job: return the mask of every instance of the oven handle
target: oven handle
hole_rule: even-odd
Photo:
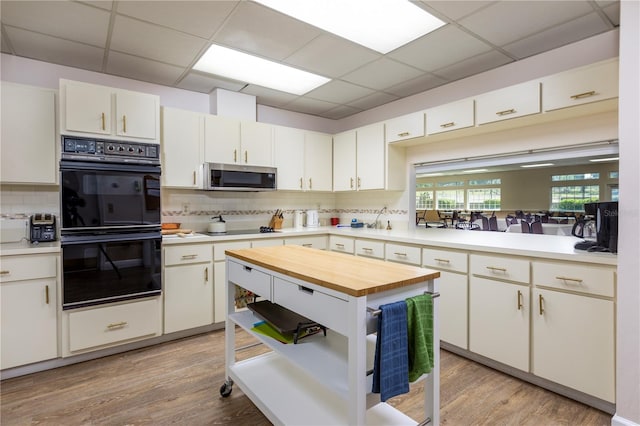
[[[60,172],[67,171],[118,171],[144,173],[154,173],[160,175],[161,169],[159,165],[155,165],[114,163],[88,162],[84,161],[78,161],[60,160]]]
[[[157,240],[161,241],[162,237],[160,232],[145,232],[141,233],[122,234],[100,235],[88,235],[66,236],[62,236],[61,241],[61,245],[62,247],[74,245],[78,245],[92,243],[103,243],[125,241]]]

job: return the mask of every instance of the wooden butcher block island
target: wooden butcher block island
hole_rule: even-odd
[[[235,382],[273,424],[309,425],[420,424],[427,420],[434,424],[439,424],[439,359],[438,298],[433,299],[434,334],[433,338],[434,366],[430,374],[425,375],[425,419],[412,419],[381,400],[378,394],[371,393],[371,372],[377,319],[372,313],[381,305],[394,302],[425,293],[439,294],[435,279],[439,277],[439,271],[292,245],[226,251],[227,302],[226,331],[226,370],[228,379],[220,390],[223,396],[229,395]],[[263,320],[250,310],[235,310],[236,286],[326,327],[326,336],[320,333],[301,340],[296,344],[286,344],[251,329]],[[271,349],[269,353],[242,361],[235,361],[235,328],[237,324]]]

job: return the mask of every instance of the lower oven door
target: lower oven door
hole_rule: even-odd
[[[129,234],[116,234],[93,236],[77,236],[63,237],[62,245],[63,271],[63,310],[140,298],[160,295],[162,291],[161,272],[161,236],[159,232],[141,232]]]

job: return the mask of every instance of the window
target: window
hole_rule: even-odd
[[[448,182],[438,182],[437,185],[439,187],[445,187],[460,186],[464,186],[465,181],[452,181]]]
[[[584,211],[584,203],[595,202],[599,201],[599,185],[587,185],[585,186],[568,186],[552,187],[551,196],[551,210],[570,211]]]
[[[494,179],[474,180],[469,180],[469,186],[486,185],[499,185],[501,184],[501,180],[500,178],[496,178]]]
[[[595,180],[599,179],[600,175],[599,173],[584,173],[580,174],[557,175],[552,175],[552,181],[563,181],[584,180]]]
[[[619,172],[617,171],[611,171],[613,172],[609,172],[609,175],[608,173],[610,179],[619,179]]]
[[[470,189],[467,191],[468,209],[471,210],[499,210],[501,203],[501,188],[485,188],[479,189]]]
[[[419,188],[416,192],[416,209],[421,210],[434,210],[434,195],[433,191],[420,191]]]
[[[464,209],[464,190],[437,190],[436,193],[437,209],[445,210],[460,209]]]

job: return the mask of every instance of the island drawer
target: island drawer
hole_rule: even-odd
[[[409,246],[397,244],[386,244],[385,249],[385,256],[386,260],[416,265],[420,266],[421,262],[421,248],[419,247]]]
[[[543,286],[583,293],[609,297],[615,297],[615,272],[612,268],[587,266],[583,264],[547,262],[539,261],[534,261],[532,266],[533,274],[533,284],[537,286]]]
[[[426,267],[430,267],[457,272],[466,273],[468,272],[467,253],[448,250],[423,248],[422,253],[422,265]]]
[[[373,257],[374,258],[384,259],[385,254],[384,249],[385,244],[381,241],[365,240],[355,240],[355,254],[359,256]]]
[[[164,248],[164,262],[165,266],[169,266],[205,262],[210,262],[212,258],[212,248],[211,244],[191,244],[187,245],[180,245],[168,246]]]
[[[274,276],[273,295],[273,302],[308,318],[344,335],[348,335],[348,323],[347,318],[348,306],[348,302],[315,289],[293,283]]]
[[[5,282],[27,280],[52,277],[56,277],[57,273],[57,255],[31,255],[9,256],[3,256],[0,260],[1,263],[0,282]]]
[[[245,289],[268,300],[271,300],[271,276],[265,273],[250,267],[232,261],[228,261],[228,280]]]
[[[71,352],[128,341],[152,337],[161,334],[161,303],[158,297],[153,299],[118,305],[71,312],[69,316],[69,348]]]
[[[471,254],[470,259],[470,269],[472,274],[480,276],[495,278],[529,284],[530,282],[530,265],[528,260],[509,257],[502,257],[482,255]]]
[[[329,241],[330,243],[330,250],[334,251],[347,253],[350,254],[354,254],[354,239],[352,238],[330,235]]]

